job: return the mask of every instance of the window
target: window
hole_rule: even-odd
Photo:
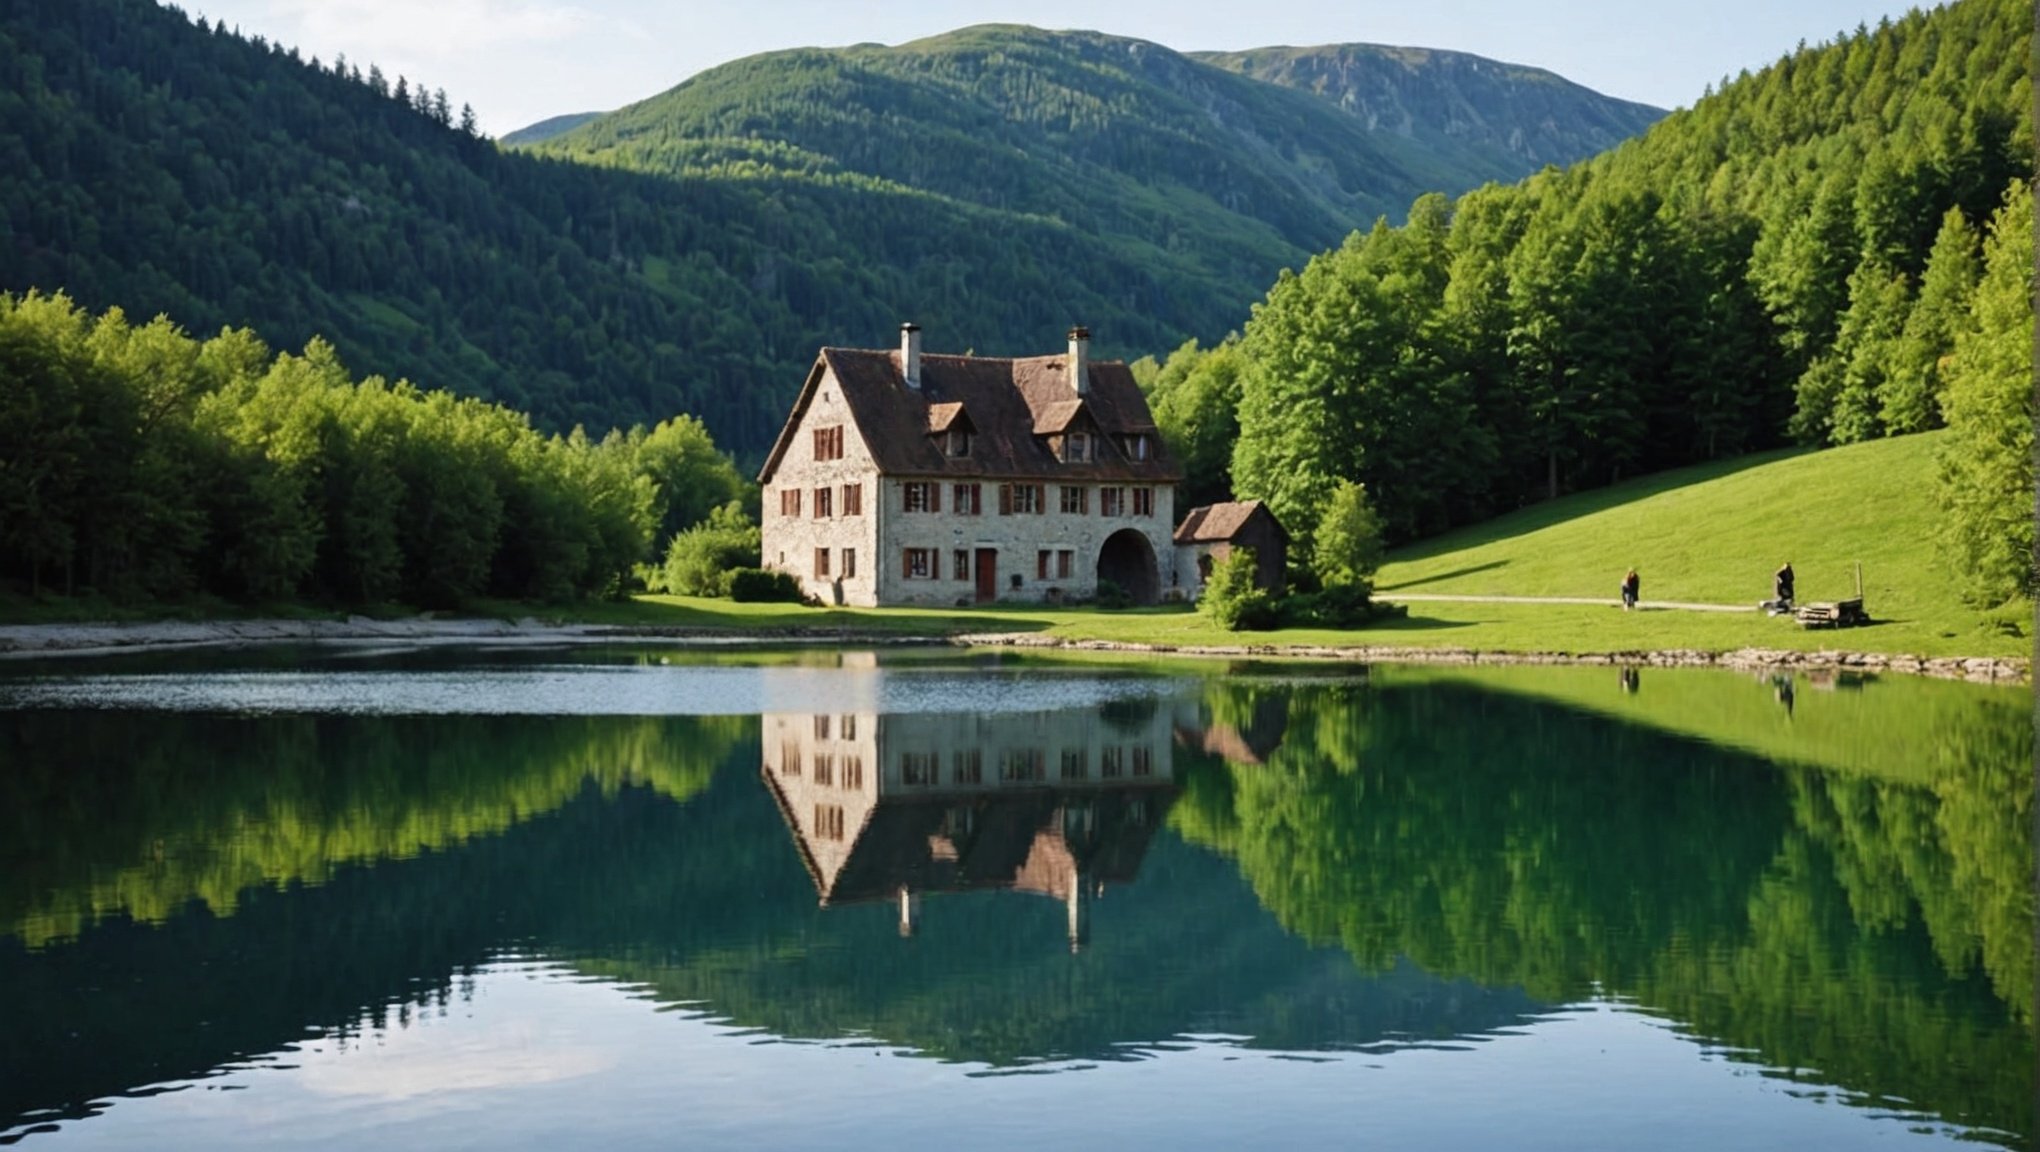
[[[1092,451],[1091,440],[1088,434],[1079,432],[1070,432],[1064,438],[1062,448],[1062,460],[1066,463],[1089,463],[1092,459]]]
[[[833,785],[834,760],[832,755],[816,754],[813,759],[812,779],[818,785]]]
[[[904,485],[904,507],[906,512],[940,512],[939,485],[932,482],[920,482],[909,482]]]
[[[797,488],[789,488],[780,490],[781,516],[797,517],[801,514],[802,498],[802,491]]]
[[[814,835],[819,839],[838,841],[842,840],[844,835],[844,815],[842,807],[838,805],[818,805],[814,808]]]
[[[798,777],[802,772],[802,766],[800,746],[795,741],[784,741],[782,745],[780,766],[781,774],[785,776]]]
[[[999,774],[1002,781],[1015,782],[1042,782],[1045,778],[1045,755],[1039,750],[1013,750],[1001,753]]]
[[[1100,769],[1102,778],[1117,778],[1122,775],[1123,765],[1123,749],[1116,747],[1102,748]]]
[[[1060,491],[1061,513],[1066,514],[1083,514],[1088,512],[1088,489],[1081,486],[1061,486]]]
[[[842,489],[842,516],[861,516],[861,502],[862,488],[861,484],[845,484]]]
[[[1049,550],[1040,550],[1037,554],[1037,579],[1046,580],[1050,578],[1053,553]]]
[[[857,726],[855,714],[846,714],[841,717],[839,729],[841,738],[845,740],[855,739]]]
[[[1061,754],[1059,777],[1064,780],[1082,780],[1088,776],[1088,758],[1086,752],[1080,749],[1066,749]]]
[[[1152,749],[1145,747],[1134,747],[1132,751],[1132,776],[1137,777],[1147,777],[1152,775]]]
[[[903,576],[908,579],[937,579],[935,556],[936,550],[924,548],[910,548],[903,551]]]
[[[1154,489],[1144,487],[1135,487],[1132,491],[1133,515],[1141,517],[1150,517],[1155,516]]]
[[[931,787],[937,784],[938,780],[937,754],[921,752],[902,752],[901,757],[902,782],[908,786]]]
[[[818,740],[827,740],[830,736],[830,716],[823,714],[813,716],[814,737]]]
[[[830,549],[824,548],[815,548],[814,561],[814,574],[816,578],[830,578]]]
[[[956,515],[981,515],[981,486],[976,483],[958,483],[953,486],[952,510]]]
[[[813,514],[815,518],[830,518],[833,514],[833,489],[826,487],[821,487],[814,490]]]
[[[1000,487],[1000,511],[1002,515],[1019,514],[1039,514],[1045,512],[1045,489],[1043,485],[1033,484],[1007,484]]]
[[[1067,579],[1071,577],[1073,565],[1073,551],[1067,550],[1059,550],[1056,556],[1056,575],[1058,579]]]
[[[970,551],[963,549],[953,550],[952,559],[952,579],[960,581],[967,581],[971,578],[969,574]]]
[[[952,752],[952,777],[955,784],[967,784],[976,785],[982,783],[982,749],[971,749]]]
[[[861,790],[863,783],[863,769],[861,756],[853,755],[846,755],[843,760],[842,769],[842,787],[849,790]]]
[[[846,547],[842,550],[841,567],[841,577],[846,580],[855,578],[857,574],[856,557],[856,550]]]
[[[1125,514],[1125,489],[1118,487],[1100,488],[1100,507],[1101,515],[1107,517],[1117,517]]]
[[[825,461],[841,459],[844,454],[843,448],[844,442],[842,425],[814,429],[814,460]]]
[[[952,429],[946,434],[945,449],[946,455],[953,458],[959,458],[968,457],[970,453],[972,438],[968,431],[960,429]]]
[[[1125,456],[1134,461],[1144,461],[1150,458],[1150,442],[1148,436],[1141,434],[1119,436],[1119,445]]]

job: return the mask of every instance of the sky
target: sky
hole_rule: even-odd
[[[1670,108],[1692,104],[1711,82],[1771,63],[1803,39],[1812,44],[1912,6],[1896,0],[1247,0],[794,0],[179,0],[184,9],[330,60],[337,54],[447,91],[455,107],[471,102],[485,131],[498,135],[555,114],[612,109],[656,94],[705,69],[754,53],[792,47],[876,42],[895,44],[973,24],[1005,22],[1059,29],[1089,29],[1150,40],[1181,50],[1361,42],[1453,49],[1545,68],[1609,95]]]

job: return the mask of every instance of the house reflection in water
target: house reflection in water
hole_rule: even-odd
[[[763,723],[762,771],[825,905],[897,900],[903,936],[918,931],[923,894],[1007,888],[1046,895],[1065,903],[1072,951],[1088,943],[1091,901],[1109,884],[1130,883],[1176,792],[1168,711],[1152,704],[1121,704],[1102,709],[1008,714],[767,714]]]

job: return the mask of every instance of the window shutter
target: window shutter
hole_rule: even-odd
[[[1012,484],[1000,484],[999,489],[999,515],[1012,515],[1013,509]]]
[[[911,550],[902,550],[902,578],[911,578]]]
[[[1035,488],[1036,497],[1035,504],[1035,512],[1038,514],[1045,514],[1046,509],[1045,492],[1045,486],[1036,485]]]
[[[926,486],[928,493],[928,511],[932,513],[939,513],[941,509],[940,491],[942,487],[940,483],[934,482],[928,482]]]
[[[941,552],[940,548],[929,549],[928,562],[929,566],[928,577],[932,580],[940,580],[940,558]]]
[[[981,514],[981,486],[973,484],[971,489],[972,514],[975,515]]]

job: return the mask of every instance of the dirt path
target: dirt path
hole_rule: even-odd
[[[1388,602],[1466,602],[1520,604],[1566,604],[1620,607],[1620,600],[1612,598],[1570,597],[1539,597],[1495,595],[1408,594],[1389,592],[1379,594],[1378,598]],[[1756,612],[1759,608],[1748,605],[1731,605],[1669,601],[1639,601],[1640,610],[1675,610],[1732,613]]]

